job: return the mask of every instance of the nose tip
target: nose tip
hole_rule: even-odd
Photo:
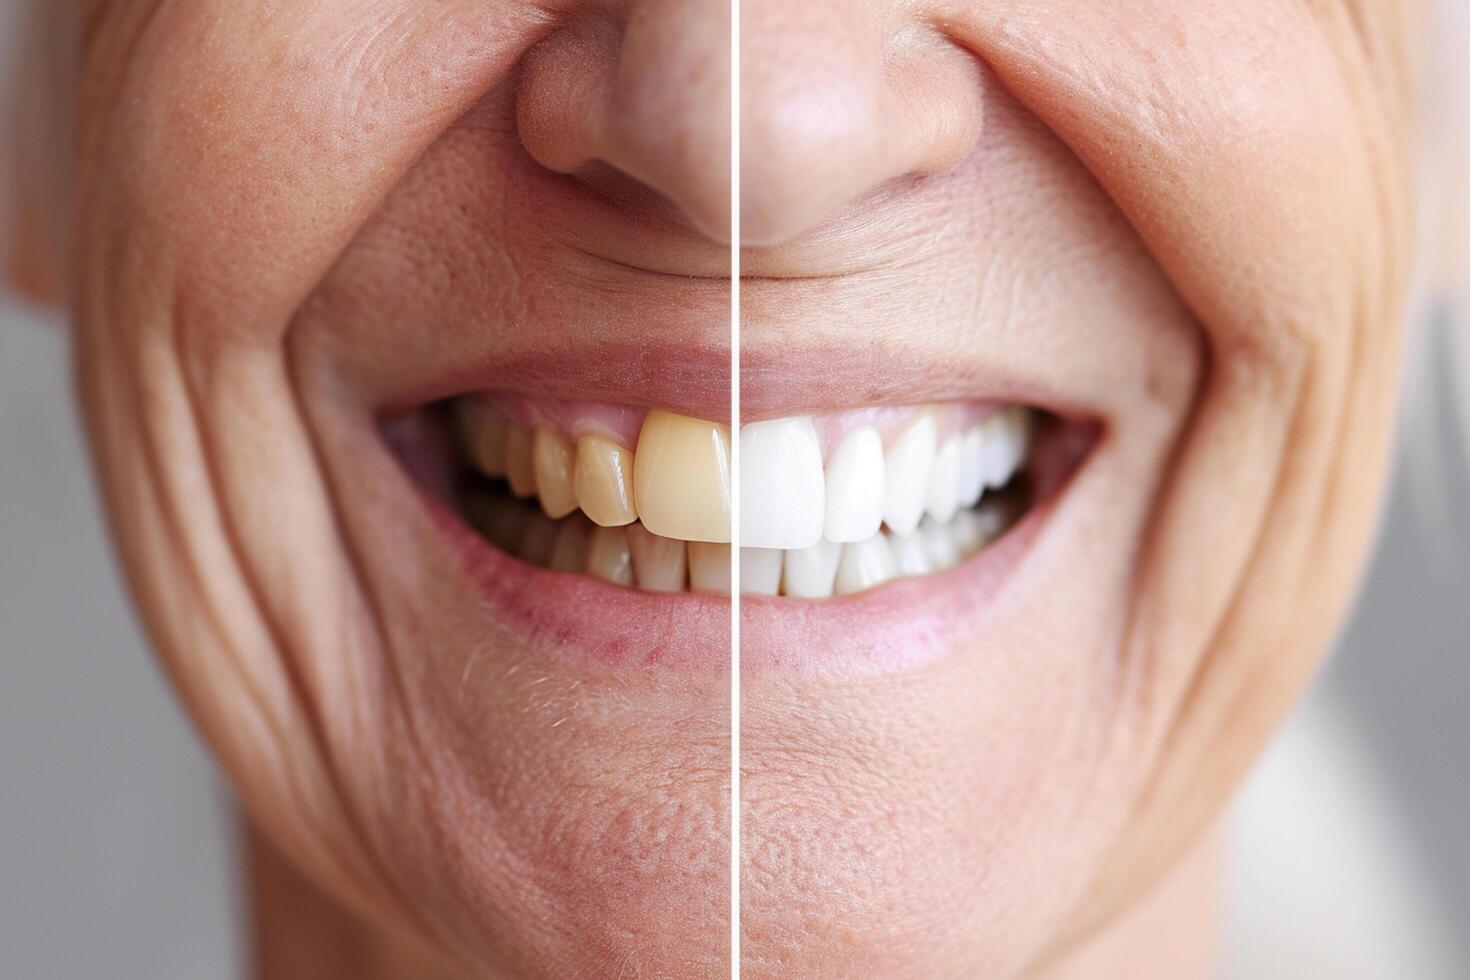
[[[884,24],[876,13],[858,14],[882,5],[855,5],[834,0],[807,0],[796,6],[787,0],[742,0],[740,195],[742,245],[770,246],[795,237],[836,216],[844,205],[897,177],[945,170],[967,156],[978,139],[982,115],[979,68],[975,60],[948,40],[920,26]]]
[[[602,161],[643,183],[677,206],[697,230],[715,241],[728,242],[731,222],[729,5],[723,0],[645,0],[629,9],[623,22],[595,13],[550,35],[526,56],[517,101],[517,120],[523,145],[537,162],[558,172],[573,172],[594,161]]]

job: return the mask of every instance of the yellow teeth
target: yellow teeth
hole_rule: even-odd
[[[593,529],[590,536],[586,559],[586,571],[591,575],[622,586],[632,586],[635,582],[628,533],[625,528],[600,526]]]
[[[716,543],[730,543],[730,434],[727,426],[656,410],[649,412],[644,421],[635,456],[635,477],[637,513],[647,530],[666,538]]]
[[[684,541],[662,537],[647,530],[640,524],[633,524],[627,529],[635,580],[638,587],[645,590],[675,592],[684,590],[686,579],[686,547]]]
[[[506,442],[508,419],[475,400],[462,400],[458,406],[459,435],[467,457],[479,471],[490,477],[505,476]]]
[[[515,421],[508,421],[505,445],[505,462],[507,478],[512,491],[517,497],[528,498],[536,495],[536,480],[532,432],[530,428]]]
[[[634,488],[634,452],[607,438],[595,435],[585,435],[578,440],[576,448],[575,481],[576,500],[584,512],[594,523],[607,528],[630,524],[638,518]]]
[[[543,510],[550,518],[562,518],[577,509],[578,502],[573,483],[573,470],[575,459],[570,444],[556,432],[539,425],[534,432],[532,455],[534,464],[535,482]]]

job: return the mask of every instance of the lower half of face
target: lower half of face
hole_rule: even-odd
[[[962,63],[973,125],[966,151],[940,167],[900,169],[743,254],[740,422],[730,424],[730,271],[697,156],[664,171],[616,140],[579,162],[557,106],[611,106],[650,127],[708,117],[710,104],[659,99],[680,74],[657,16],[622,23],[572,5],[549,18],[453,2],[397,21],[391,55],[334,61],[333,52],[381,35],[317,22],[330,4],[301,5],[301,48],[216,4],[146,22],[131,44],[149,66],[99,75],[94,146],[79,256],[80,378],[114,525],[138,598],[171,672],[263,830],[297,863],[354,907],[474,973],[724,975],[730,954],[731,570],[741,581],[742,958],[749,975],[1014,975],[1131,900],[1208,817],[1321,648],[1362,546],[1377,480],[1345,481],[1348,467],[1378,467],[1388,414],[1395,290],[1371,204],[1382,188],[1347,146],[1356,136],[1312,24],[1288,24],[1309,55],[1316,142],[1301,146],[1286,89],[1265,79],[1252,117],[1206,72],[1176,68],[1197,115],[1164,126],[1140,53],[1115,43],[1128,19],[1063,7],[1019,41],[983,12],[963,10],[891,59],[895,80]],[[1173,27],[1220,35],[1199,49],[1230,61],[1281,35],[1222,10]],[[761,43],[792,34],[752,5],[751,66],[801,74]],[[1044,54],[1097,49],[1096,88]],[[665,76],[617,76],[617,45],[635,45]],[[782,86],[756,83],[742,112],[780,118]],[[752,166],[751,195],[790,202],[779,172]],[[581,91],[607,65],[616,79],[605,99]],[[821,173],[855,158],[809,145]],[[1337,160],[1331,181],[1292,155]]]

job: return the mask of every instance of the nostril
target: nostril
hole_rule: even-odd
[[[517,98],[517,121],[523,146],[538,163],[559,173],[582,173],[598,164],[618,170],[674,205],[695,228],[708,237],[722,241],[728,237],[730,199],[728,20],[710,5],[678,3],[663,17],[638,9],[626,23],[604,14],[592,14],[551,34],[525,56]]]

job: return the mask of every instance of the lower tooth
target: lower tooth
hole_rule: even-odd
[[[784,591],[787,596],[798,598],[829,598],[833,593],[837,571],[844,547],[841,543],[824,540],[809,548],[789,551],[784,554]]]
[[[947,570],[958,563],[960,556],[956,541],[956,536],[948,525],[926,518],[915,536],[927,553],[932,571],[937,572]]]
[[[560,522],[547,565],[551,570],[574,573],[581,573],[585,568],[590,526],[584,520],[572,518]]]
[[[837,572],[834,591],[838,595],[857,593],[892,579],[896,573],[894,558],[887,535],[880,533],[866,540],[845,545]]]
[[[729,595],[731,590],[730,564],[731,560],[731,545],[701,542],[690,542],[687,546],[690,586],[692,591],[711,594]]]
[[[892,536],[890,540],[897,576],[915,576],[928,574],[934,570],[932,560],[921,530],[908,537]]]
[[[638,587],[645,590],[671,592],[684,591],[686,582],[686,548],[684,540],[661,537],[648,531],[640,524],[631,524],[626,529],[631,553],[635,580]]]
[[[631,586],[635,583],[627,530],[623,527],[594,527],[589,537],[585,568],[586,572],[596,577],[619,585]]]
[[[780,588],[783,557],[783,552],[777,549],[742,547],[740,551],[741,575],[741,592],[762,595],[777,595]]]

